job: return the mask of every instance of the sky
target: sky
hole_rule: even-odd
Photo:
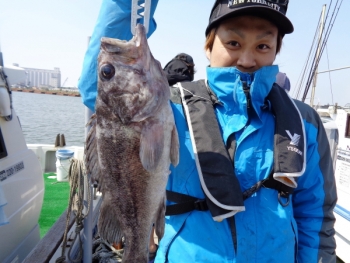
[[[88,40],[94,29],[101,5],[102,0],[0,0],[0,49],[3,54],[5,65],[16,63],[23,67],[46,69],[60,68],[62,77],[61,82],[65,87],[76,87],[81,73]],[[190,54],[194,59],[196,69],[195,80],[205,78],[206,67],[209,63],[204,53],[205,30],[214,0],[159,0],[154,17],[157,23],[157,29],[149,39],[149,44],[153,55],[164,67],[176,54],[184,52]],[[336,0],[290,0],[287,15],[294,25],[294,32],[284,37],[281,53],[277,57],[275,63],[279,65],[280,71],[286,73],[291,83],[290,96],[295,97],[299,81],[313,41],[323,5],[326,4],[330,12],[326,21],[330,20]],[[340,8],[318,68],[319,72],[346,67],[350,67],[350,53],[349,49],[350,41],[350,1],[344,0]],[[341,107],[350,102],[350,68],[326,73],[318,74],[314,103],[322,105],[338,103]],[[309,103],[310,93],[304,102]]]

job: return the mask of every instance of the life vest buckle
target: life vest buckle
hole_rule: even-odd
[[[245,200],[251,196],[255,193],[260,190],[260,188],[264,186],[265,185],[263,185],[266,180],[266,179],[259,181],[254,185],[250,188],[243,192],[243,200]]]
[[[208,209],[208,207],[205,200],[204,200],[199,199],[195,201],[194,204],[194,208],[199,211],[207,211]]]
[[[290,202],[290,194],[288,193],[284,193],[286,192],[279,191],[278,194],[278,202],[284,207],[288,206]],[[286,198],[287,200],[286,202],[282,202],[281,197]]]

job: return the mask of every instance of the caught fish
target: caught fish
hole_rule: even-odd
[[[102,38],[100,52],[98,58],[98,90],[95,107],[96,111],[90,121],[91,128],[86,140],[85,151],[85,165],[88,173],[92,174],[92,180],[98,180],[103,197],[98,224],[98,231],[101,237],[111,243],[120,241],[124,236],[125,244],[122,263],[148,263],[148,251],[150,234],[154,222],[156,234],[160,239],[164,233],[166,185],[168,179],[170,163],[177,166],[179,145],[177,132],[171,107],[169,103],[170,91],[166,77],[159,62],[153,58],[148,45],[144,27],[138,23],[135,36],[129,42],[110,38]]]

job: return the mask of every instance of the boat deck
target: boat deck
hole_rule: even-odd
[[[43,238],[45,235],[60,217],[68,207],[70,187],[68,182],[58,182],[56,177],[56,173],[51,172],[49,173],[45,173],[43,174],[45,186],[44,200],[39,219],[40,234],[40,238]]]

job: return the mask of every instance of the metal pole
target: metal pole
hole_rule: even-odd
[[[3,56],[1,50],[1,45],[0,47],[0,67],[4,67]]]
[[[90,210],[88,214],[85,218],[84,221],[84,231],[83,235],[84,239],[83,250],[83,262],[92,262],[92,239],[93,217],[93,198],[89,199],[88,194],[87,196],[87,191],[84,191],[84,200],[85,211],[87,210],[88,202],[90,202]],[[85,107],[85,123],[87,123],[90,119],[90,118],[93,113],[89,108]],[[87,175],[85,185],[89,187],[89,191],[92,195],[93,188],[90,182],[90,175]],[[86,138],[89,131],[90,127],[86,127],[85,130],[85,138]],[[90,37],[88,37],[88,45],[90,41]]]
[[[90,198],[87,194],[88,191],[84,191],[84,208],[86,212],[87,210],[88,205],[90,205],[90,209],[84,220],[84,233],[83,235],[84,239],[83,258],[83,262],[92,262],[92,239],[93,217],[93,198],[88,199]],[[92,195],[93,189],[93,188],[90,182],[90,174],[84,179],[86,180],[85,184],[89,189],[90,194]],[[85,111],[85,117],[86,123],[90,118],[92,114],[92,111],[88,108],[86,106]],[[85,139],[88,132],[90,127],[85,128]],[[90,202],[90,204],[87,203]]]
[[[4,67],[3,56],[2,57],[2,53],[0,50],[0,67]]]
[[[321,41],[323,32],[324,24],[324,19],[325,15],[326,5],[323,5],[322,12],[322,16],[320,26],[319,38],[318,42],[318,46],[316,56],[316,61],[318,61],[320,53],[321,47]],[[313,86],[311,91],[310,106],[313,107],[315,91],[316,86],[317,74],[317,69],[316,67],[315,75],[313,81]]]

